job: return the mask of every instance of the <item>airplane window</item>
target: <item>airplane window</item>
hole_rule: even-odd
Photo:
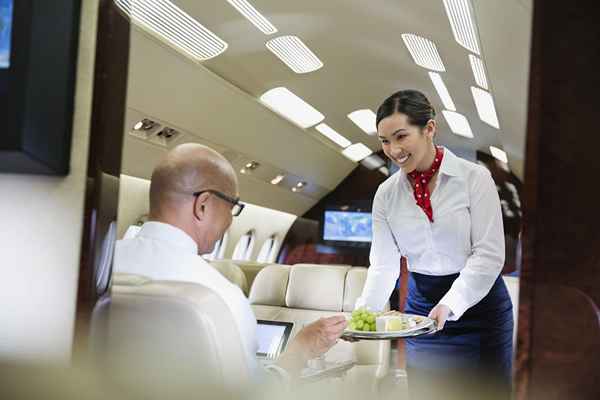
[[[250,230],[240,238],[236,246],[233,254],[232,259],[237,260],[245,261],[249,261],[251,256],[254,245],[255,239],[255,234],[254,230]]]
[[[257,262],[268,263],[274,262],[276,256],[277,244],[278,244],[275,235],[271,235],[263,244],[259,253],[256,260]]]
[[[209,261],[217,260],[225,258],[224,257],[224,253],[227,245],[228,239],[228,232],[226,232],[223,237],[216,242],[212,252],[203,256],[203,258]]]

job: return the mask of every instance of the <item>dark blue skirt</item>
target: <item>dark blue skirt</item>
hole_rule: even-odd
[[[512,303],[503,280],[500,275],[488,294],[477,304],[466,311],[458,321],[447,321],[443,330],[434,334],[406,340],[406,352],[407,370],[429,373],[450,372],[454,374],[464,372],[466,378],[473,378],[473,372],[481,373],[510,385],[512,365],[513,325]],[[458,274],[443,276],[434,276],[415,273],[410,273],[407,301],[405,312],[426,316],[448,291]]]

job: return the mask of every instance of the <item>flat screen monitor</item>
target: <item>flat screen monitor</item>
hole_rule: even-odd
[[[5,69],[9,68],[10,64],[11,40],[13,13],[13,0],[0,0],[0,68]]]
[[[284,350],[293,327],[293,323],[280,321],[258,320],[257,323],[257,329],[258,349],[256,353],[257,357],[271,360],[275,360],[283,350]]]
[[[347,211],[333,210],[325,210],[324,214],[323,231],[323,240],[329,242],[336,242],[340,244],[347,243],[356,243],[369,244],[372,239],[372,218],[370,212]]]

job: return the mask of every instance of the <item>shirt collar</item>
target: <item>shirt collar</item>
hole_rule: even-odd
[[[171,244],[179,247],[183,250],[198,255],[198,250],[196,242],[186,233],[181,229],[169,224],[155,221],[150,221],[143,224],[137,236],[140,237],[144,237],[167,242]]]
[[[449,149],[444,147],[444,154],[440,168],[440,173],[445,174],[451,176],[459,176],[461,172],[460,167],[458,164],[458,157],[452,153]]]
[[[459,176],[461,173],[460,165],[458,165],[458,157],[451,152],[447,147],[440,146],[444,148],[444,154],[441,165],[439,171],[440,174],[444,174],[450,176]],[[407,175],[400,167],[397,172],[401,178],[408,180]]]

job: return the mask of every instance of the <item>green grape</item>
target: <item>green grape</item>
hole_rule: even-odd
[[[374,322],[370,324],[370,331],[376,331],[376,326],[375,322]]]
[[[366,320],[367,320],[369,324],[371,324],[375,323],[375,315],[373,314],[371,314],[367,316]]]
[[[355,325],[358,331],[359,330],[363,330],[364,322],[362,320],[358,320],[355,324]]]
[[[350,330],[356,330],[356,326],[354,322],[350,322],[349,327]]]

